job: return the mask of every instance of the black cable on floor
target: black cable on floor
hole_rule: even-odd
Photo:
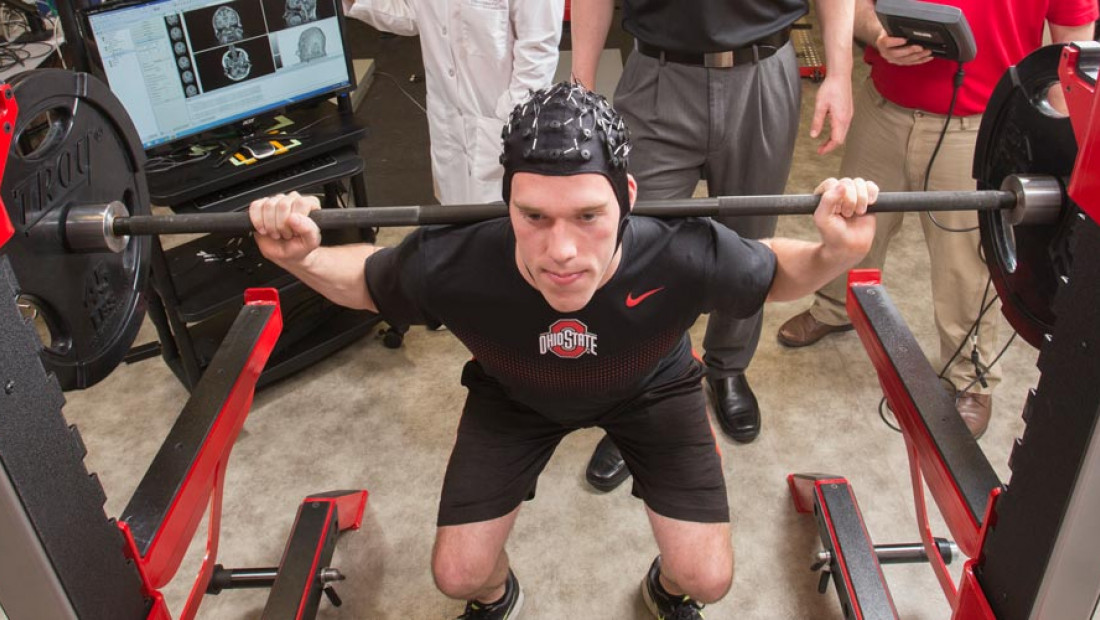
[[[394,83],[404,96],[408,98],[413,104],[427,115],[427,109],[405,89],[398,79],[391,74],[381,71],[375,71],[376,75],[388,78]]]
[[[981,309],[977,317],[960,342],[954,353],[949,358],[936,376],[957,394],[966,391],[978,382],[983,382],[984,378],[992,368],[996,365],[1018,334],[1014,331],[1002,349],[990,364],[986,366],[976,365],[976,378],[961,390],[946,378],[946,372],[958,357],[966,343],[973,333],[975,337],[979,332],[982,319],[998,300],[999,296],[995,295],[986,303],[991,286],[991,277],[987,282],[981,303]],[[892,411],[883,395],[878,406],[879,417],[887,427],[897,432],[901,432],[900,427],[889,421],[886,415],[886,410]]]

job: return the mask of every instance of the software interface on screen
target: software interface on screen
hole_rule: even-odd
[[[94,42],[93,55],[97,56],[110,86],[132,118],[145,149],[349,86],[352,82],[335,0],[157,0],[89,12],[86,19]]]

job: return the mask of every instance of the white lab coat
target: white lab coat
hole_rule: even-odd
[[[502,168],[499,163],[502,127],[514,105],[531,91],[550,85],[556,70],[565,0],[343,0],[344,12],[379,29],[407,36],[420,35],[426,77],[427,105],[433,174],[442,204],[491,202],[501,200]]]

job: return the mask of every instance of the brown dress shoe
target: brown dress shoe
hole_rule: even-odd
[[[992,402],[992,395],[969,392],[962,392],[956,395],[956,409],[974,438],[979,439],[987,429],[991,416]]]
[[[833,333],[849,331],[854,327],[850,324],[833,326],[820,322],[811,315],[810,311],[806,310],[785,322],[778,331],[777,338],[780,343],[789,347],[802,347],[814,344],[826,335]]]

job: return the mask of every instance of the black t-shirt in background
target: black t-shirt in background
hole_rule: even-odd
[[[786,28],[808,12],[808,0],[623,0],[623,28],[639,40],[667,51],[696,54],[736,49]]]
[[[762,306],[775,273],[775,256],[765,245],[741,237],[708,219],[661,220],[631,216],[623,238],[623,257],[614,276],[597,291],[587,306],[577,312],[559,313],[521,275],[515,262],[515,237],[507,217],[464,226],[428,227],[416,230],[396,247],[383,249],[368,258],[365,269],[368,288],[382,315],[390,324],[442,323],[463,342],[490,376],[499,382],[511,398],[565,424],[590,423],[634,397],[698,372],[686,332],[701,314],[720,308],[736,317],[749,317]]]

